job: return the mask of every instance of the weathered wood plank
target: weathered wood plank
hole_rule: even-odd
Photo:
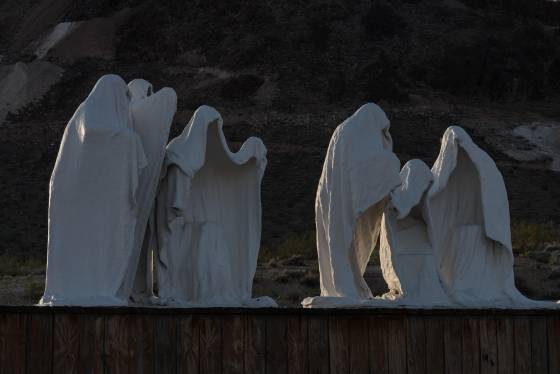
[[[287,357],[287,322],[285,317],[273,316],[266,319],[266,373],[269,374],[283,374],[288,372]]]
[[[475,374],[480,373],[480,345],[479,341],[480,331],[478,320],[476,317],[468,317],[463,319],[462,326],[462,363],[463,373],[470,373]]]
[[[155,371],[158,373],[176,373],[177,367],[177,320],[175,316],[168,315],[155,317],[154,322],[154,359],[153,359]]]
[[[8,313],[0,316],[0,373],[25,373],[26,355],[26,317],[24,314]]]
[[[480,334],[480,356],[481,374],[497,374],[498,370],[498,360],[496,329],[496,320],[492,317],[484,317],[479,320]]]
[[[223,373],[242,374],[244,371],[244,360],[245,320],[241,315],[235,315],[231,316],[225,316],[223,319],[223,354]]]
[[[424,322],[424,317],[412,316],[407,318],[406,322],[407,336],[406,342],[407,346],[407,363],[408,373],[411,374],[421,373],[422,374],[426,373],[426,334]]]
[[[445,363],[446,373],[450,374],[461,373],[462,371],[462,318],[456,317],[446,317],[444,321],[444,336],[445,358]]]
[[[510,317],[504,316],[497,317],[497,330],[498,362],[498,373],[503,374],[510,374],[514,372],[514,338],[513,321]]]
[[[80,316],[75,314],[58,314],[54,316],[54,330],[53,353],[53,373],[79,373],[79,340]]]
[[[398,316],[387,317],[386,321],[388,326],[388,341],[387,339],[388,365],[389,373],[393,373],[397,374],[406,373],[407,369],[406,334],[406,322],[404,317]]]
[[[129,369],[130,361],[129,340],[130,316],[126,315],[113,315],[106,318],[105,352],[105,371],[108,373],[114,373],[119,374],[124,373],[128,373]]]
[[[27,320],[26,367],[26,372],[30,374],[43,373],[52,373],[52,352],[53,330],[53,316],[50,314],[29,314]]]
[[[134,315],[130,317],[129,337],[128,335],[129,343],[130,360],[129,373],[142,374],[152,373],[154,370],[154,326],[153,319],[148,316],[142,315]]]
[[[329,329],[330,373],[332,374],[349,373],[349,354],[348,319],[344,317],[337,317],[329,317]]]
[[[79,356],[79,373],[90,374],[103,374],[105,365],[105,354],[104,350],[105,334],[105,317],[100,315],[85,315],[80,316]]]
[[[314,374],[329,373],[329,364],[330,360],[329,355],[329,323],[327,317],[311,316],[307,318],[308,332],[308,339],[309,343],[308,347],[309,361],[309,373]]]
[[[290,317],[288,320],[287,333],[288,339],[288,372],[291,374],[303,374],[308,372],[308,331],[307,320],[298,316],[296,317]]]
[[[247,316],[246,321],[245,346],[245,371],[247,374],[251,373],[260,374],[266,373],[266,322],[264,318],[259,316]]]
[[[424,320],[426,335],[426,369],[427,373],[445,373],[445,365],[444,354],[445,350],[444,345],[444,320],[439,317],[435,317],[427,316]]]
[[[531,374],[531,332],[529,319],[525,317],[514,317],[514,346],[515,368],[515,374]]]
[[[387,350],[388,336],[388,326],[383,317],[374,316],[369,318],[369,345],[370,367],[370,374],[388,374],[389,370],[388,363],[388,354]]]
[[[180,317],[178,321],[177,344],[178,363],[177,372],[180,373],[199,373],[199,351],[200,329],[199,319],[191,315],[188,316]]]
[[[540,317],[530,317],[531,331],[531,367],[533,373],[548,373],[548,353],[547,330],[546,318]]]
[[[547,327],[548,333],[547,338],[548,344],[549,366],[549,373],[560,373],[560,317],[553,316],[555,317],[547,317]]]
[[[220,317],[212,316],[201,317],[200,324],[200,336],[199,345],[200,349],[199,353],[200,361],[200,372],[209,374],[220,373],[222,372],[222,320]]]
[[[369,317],[357,316],[355,317],[350,317],[348,321],[349,333],[349,372],[352,374],[358,374],[367,373],[370,371],[369,356]]]

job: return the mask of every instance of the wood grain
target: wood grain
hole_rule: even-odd
[[[387,349],[388,339],[388,327],[384,318],[376,316],[374,317],[369,317],[369,347],[370,373],[375,374],[388,374],[389,370],[388,361],[388,353]]]
[[[215,316],[203,316],[200,321],[200,338],[199,342],[200,366],[200,372],[203,373],[213,374],[222,372],[222,319]]]
[[[308,372],[308,329],[307,320],[298,316],[288,318],[287,334],[288,354],[288,372],[291,374],[303,374]]]
[[[177,369],[177,318],[172,315],[155,316],[153,325],[154,327],[154,356],[153,360],[155,369],[158,374],[176,373]]]
[[[391,316],[387,318],[386,322],[388,326],[388,338],[387,342],[388,362],[389,373],[399,374],[407,372],[406,332],[406,324],[405,317],[399,316]]]
[[[124,315],[117,315],[115,316],[108,316],[106,320],[105,359],[105,372],[110,373],[119,374],[128,373],[130,363],[129,338],[130,320],[130,316]]]
[[[288,373],[287,354],[287,319],[276,316],[267,317],[266,326],[266,374],[283,374]]]
[[[349,339],[348,332],[349,324],[347,318],[339,318],[331,317],[329,320],[329,334],[330,368],[331,374],[339,374],[343,373],[345,374],[349,372]]]
[[[223,353],[223,373],[240,374],[244,373],[244,364],[245,320],[241,315],[235,315],[231,316],[227,316],[223,318]]]
[[[462,318],[456,317],[446,317],[444,323],[445,370],[447,374],[454,374],[462,372]]]
[[[408,317],[406,322],[407,334],[407,372],[410,374],[425,374],[427,369],[426,362],[426,334],[424,318],[416,316]]]
[[[192,315],[184,316],[178,318],[177,343],[177,369],[178,373],[199,373],[199,351],[200,329],[199,319]]]
[[[547,324],[545,318],[533,317],[530,318],[531,332],[531,369],[533,373],[548,373],[548,349]]]
[[[444,332],[444,320],[439,317],[428,316],[424,318],[425,329],[426,333],[426,369],[427,373],[445,373],[445,361]]]
[[[514,373],[514,338],[513,321],[510,317],[504,316],[500,316],[497,320],[496,332],[497,336],[498,360],[498,373],[503,374],[509,374]]]
[[[266,321],[264,317],[258,316],[247,316],[246,319],[245,344],[245,372],[248,373],[262,374],[266,373]]]
[[[105,316],[92,314],[91,315],[85,314],[80,316],[79,358],[79,372],[86,374],[103,374],[105,365],[105,354],[104,350],[105,340]]]
[[[330,356],[329,349],[329,323],[328,318],[319,316],[311,316],[307,318],[308,334],[309,373],[314,374],[329,373],[329,368]]]
[[[548,344],[549,366],[549,373],[560,373],[560,317],[553,316],[547,318],[547,327],[548,333],[547,340]]]
[[[525,317],[514,317],[514,346],[515,368],[515,374],[531,374],[531,332],[529,319]]]
[[[471,373],[476,374],[480,373],[480,331],[478,318],[474,317],[467,317],[462,320],[462,368],[464,373]]]
[[[142,374],[152,373],[154,370],[154,326],[153,319],[149,317],[141,315],[130,316],[128,336],[130,358],[129,373]]]
[[[50,314],[31,314],[27,315],[26,330],[27,328],[26,356],[26,372],[30,374],[41,373],[52,373],[52,352],[53,330],[53,316]]]
[[[75,314],[59,314],[54,316],[53,364],[53,373],[79,373],[79,344],[80,316]]]
[[[496,320],[492,317],[484,317],[479,320],[480,336],[480,370],[481,374],[497,374],[498,370],[498,355],[497,348],[496,325]]]
[[[349,317],[348,324],[349,331],[348,335],[349,341],[349,372],[352,374],[368,373],[370,371],[369,356],[369,317],[358,316],[354,317]]]

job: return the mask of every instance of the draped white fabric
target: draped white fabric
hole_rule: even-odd
[[[392,140],[389,133],[390,123],[385,114],[377,105],[370,103],[361,107],[335,130],[329,145],[317,191],[315,210],[316,214],[317,244],[319,262],[321,297],[306,298],[302,303],[305,307],[355,305],[372,298],[371,292],[363,277],[368,261],[378,239],[382,215],[390,191],[400,184],[399,172],[400,162],[392,150]]]
[[[385,211],[382,223],[380,245],[380,260],[383,276],[389,288],[389,292],[383,296],[385,299],[394,300],[396,305],[415,306],[447,306],[452,304],[443,287],[440,280],[433,248],[428,237],[427,228],[420,209],[424,200],[424,196],[431,184],[433,179],[432,173],[426,164],[419,160],[411,160],[405,164],[400,173],[402,184],[391,193],[391,200]]]
[[[162,167],[171,124],[177,108],[177,97],[174,90],[166,87],[154,93],[152,85],[143,79],[135,79],[128,84],[131,95],[130,114],[131,121],[134,131],[140,136],[147,161],[147,165],[140,175],[137,197],[138,201],[138,215],[136,224],[133,248],[130,255],[129,265],[121,290],[122,295],[130,295],[134,285],[133,300],[141,302],[145,302],[152,294],[152,255],[149,241],[150,235],[145,235],[154,203]],[[153,218],[151,218],[152,225],[147,230],[153,230]]]
[[[434,248],[441,277],[454,301],[460,304],[470,306],[520,306],[533,303],[516,289],[514,281],[509,209],[507,194],[503,178],[491,157],[476,145],[464,130],[452,125],[444,134],[439,155],[432,168],[434,182],[428,193],[424,214],[427,219],[429,235]]]
[[[46,289],[40,304],[57,305],[125,305],[128,301],[128,295],[120,293],[130,264],[139,204],[138,195],[141,172],[147,165],[141,139],[133,130],[129,118],[129,92],[126,84],[119,76],[107,75],[100,79],[84,102],[80,105],[66,127],[50,182],[48,255]]]
[[[252,285],[260,245],[261,225],[261,210],[260,187],[266,164],[266,149],[260,139],[252,137],[245,142],[236,154],[230,151],[222,130],[222,118],[216,110],[207,106],[201,106],[195,113],[181,135],[171,141],[167,148],[164,170],[164,175],[157,198],[158,280],[159,295],[163,303],[182,306],[275,306],[271,298],[252,299]]]

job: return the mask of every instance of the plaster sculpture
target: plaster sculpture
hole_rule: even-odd
[[[330,306],[357,306],[369,301],[373,296],[363,277],[368,262],[379,236],[381,220],[390,192],[401,183],[399,175],[400,162],[392,150],[392,141],[389,131],[390,123],[385,114],[377,105],[370,103],[361,107],[350,117],[337,127],[330,141],[317,191],[315,207],[321,296],[307,298],[301,303],[307,307]]]
[[[402,184],[391,192],[391,199],[385,210],[381,224],[380,247],[380,260],[383,276],[390,290],[382,298],[394,301],[396,305],[421,307],[448,306],[454,304],[448,296],[440,280],[433,248],[429,239],[426,225],[421,210],[424,204],[425,196],[433,180],[433,176],[428,166],[420,160],[415,159],[407,162],[402,169],[400,175]]]
[[[131,257],[139,204],[138,196],[141,172],[148,165],[140,137],[134,132],[129,116],[129,96],[127,84],[117,75],[105,75],[98,81],[89,95],[74,113],[65,130],[50,182],[47,275],[45,293],[40,301],[40,305],[127,305],[129,295],[123,292],[123,282],[128,269],[132,266]]]
[[[134,240],[129,262],[132,265],[128,267],[122,285],[121,293],[125,295],[131,295],[134,301],[146,303],[152,295],[152,250],[154,243],[150,241],[154,227],[153,207],[165,154],[165,149],[169,136],[170,127],[177,108],[177,95],[173,89],[166,87],[154,93],[152,84],[142,79],[135,79],[128,84],[131,97],[130,110],[130,117],[133,129],[141,139],[147,163],[139,178],[137,195],[138,207],[138,214],[135,229]]]
[[[216,110],[207,106],[201,106],[195,113],[181,135],[172,140],[168,146],[163,172],[164,177],[161,183],[156,205],[158,250],[158,262],[157,273],[159,296],[163,304],[182,306],[275,306],[274,301],[268,297],[252,299],[252,284],[260,245],[261,219],[260,185],[266,166],[266,149],[260,138],[249,138],[237,153],[231,153],[222,130],[222,118]]]
[[[516,288],[514,282],[513,264],[514,260],[511,241],[509,207],[506,189],[502,176],[491,157],[476,145],[461,127],[452,126],[445,131],[439,155],[432,168],[434,182],[428,192],[424,213],[428,226],[428,233],[434,249],[441,279],[454,301],[462,306],[479,306],[506,307],[530,305],[536,303],[523,296]]]

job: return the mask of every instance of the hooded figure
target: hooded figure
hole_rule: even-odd
[[[428,193],[424,214],[428,224],[428,231],[435,253],[441,279],[454,301],[465,306],[521,306],[533,303],[516,289],[514,282],[513,264],[514,260],[511,241],[509,208],[507,194],[503,178],[496,165],[489,155],[477,146],[462,128],[453,126],[445,130],[439,155],[432,168],[434,181]]]
[[[170,128],[177,106],[177,97],[175,91],[166,87],[153,94],[153,86],[148,82],[142,79],[136,79],[127,84],[131,94],[130,116],[133,129],[140,136],[147,161],[147,165],[140,175],[137,197],[139,202],[133,249],[131,253],[130,266],[122,286],[122,294],[131,294],[134,281],[134,290],[132,296],[133,300],[146,302],[148,297],[152,296],[152,264],[151,257],[153,245],[148,239],[154,236],[149,234],[154,230],[154,222],[151,214],[165,154],[165,147],[168,140]]]
[[[118,76],[106,75],[99,80],[87,98],[78,108],[66,127],[50,182],[47,275],[45,293],[39,304],[56,305],[127,305],[129,294],[123,291],[123,284],[130,266],[139,203],[138,192],[141,171],[147,165],[140,137],[132,130],[129,118],[129,91],[125,82]]]
[[[182,133],[170,142],[167,148],[162,180],[157,200],[157,238],[159,250],[157,274],[159,295],[162,302],[182,306],[270,306],[276,304],[269,298],[251,299],[253,278],[255,274],[261,234],[261,211],[260,188],[266,164],[266,148],[259,138],[249,138],[236,154],[230,151],[222,130],[222,118],[216,110],[207,106],[199,107]]]
[[[402,185],[391,192],[391,199],[385,210],[381,226],[380,253],[380,260],[383,276],[389,288],[389,293],[385,294],[383,298],[396,301],[397,305],[416,306],[448,306],[452,304],[443,287],[440,280],[433,249],[428,237],[426,224],[423,218],[421,209],[425,199],[425,194],[433,181],[433,176],[427,165],[420,160],[415,159],[407,162],[402,169],[400,174]]]
[[[400,162],[392,150],[392,141],[389,131],[390,123],[385,114],[377,105],[370,103],[361,107],[350,117],[337,127],[330,141],[317,192],[315,205],[318,255],[320,276],[321,297],[307,298],[302,303],[305,307],[320,306],[347,306],[359,304],[372,298],[372,294],[363,277],[368,262],[379,236],[382,215],[390,192],[401,183],[399,175]]]

